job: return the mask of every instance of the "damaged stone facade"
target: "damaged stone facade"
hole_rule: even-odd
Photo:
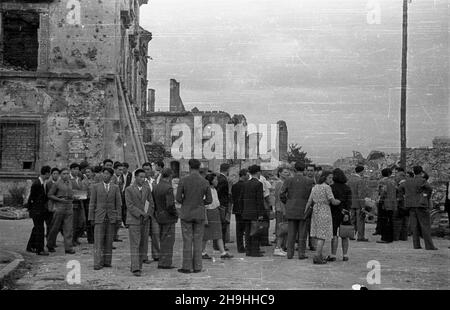
[[[201,125],[204,130],[209,124],[218,124],[222,130],[223,134],[223,145],[226,146],[226,126],[229,124],[238,125],[240,124],[247,128],[247,121],[244,115],[235,115],[232,117],[229,113],[222,111],[201,111],[194,107],[191,111],[186,111],[182,100],[180,96],[180,83],[172,79],[170,82],[170,100],[169,111],[165,111],[155,112],[155,90],[149,89],[149,100],[146,111],[140,118],[143,131],[143,139],[149,159],[153,161],[164,159],[165,165],[172,168],[175,172],[176,176],[181,176],[189,172],[189,168],[188,163],[189,159],[173,159],[171,152],[172,143],[178,138],[172,135],[172,130],[175,125],[180,124],[186,124],[190,129],[192,134],[195,127],[194,122],[194,117],[201,117],[202,123]],[[223,148],[223,154],[222,158],[207,159],[203,158],[198,158],[201,162],[203,167],[218,172],[221,164],[226,162],[232,165],[231,172],[232,175],[237,175],[240,168],[246,168],[250,165],[255,164],[260,164],[264,166],[266,160],[259,150],[261,134],[249,134],[245,131],[245,158],[242,159],[237,156],[234,158],[227,158],[226,147]],[[283,120],[278,123],[278,133],[276,146],[280,161],[287,161],[288,136],[287,125]],[[252,159],[250,145],[254,145],[258,148],[256,158]],[[203,145],[210,137],[203,136]],[[192,158],[195,157],[192,150]],[[255,143],[250,143],[250,141],[255,141]],[[193,141],[191,141],[193,150]],[[277,162],[276,167],[280,164]]]
[[[0,189],[4,194],[6,186],[14,181],[22,181],[37,175],[41,166],[48,164],[54,167],[66,167],[72,162],[87,161],[95,165],[106,158],[129,162],[132,169],[147,160],[143,147],[140,128],[137,118],[147,103],[147,56],[151,33],[139,27],[139,9],[147,0],[110,0],[106,1],[54,0],[2,1],[0,6]],[[27,32],[22,35],[23,43],[6,40],[22,29]],[[33,61],[23,61],[23,59],[35,59],[35,66]],[[37,131],[29,139],[34,127]],[[17,56],[12,56],[12,46]],[[16,132],[15,139],[10,137]]]

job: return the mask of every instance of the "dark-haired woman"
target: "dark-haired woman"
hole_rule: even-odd
[[[349,215],[351,207],[352,201],[351,194],[351,190],[347,184],[347,178],[344,173],[341,169],[338,168],[333,171],[333,183],[331,187],[334,197],[342,202],[338,205],[331,205],[331,210],[333,229],[333,237],[331,243],[331,255],[328,259],[328,261],[335,261],[338,245],[338,232],[342,223],[345,214]],[[342,243],[343,261],[348,261],[348,256],[347,256],[349,245],[349,237],[344,235],[340,232]]]
[[[217,175],[211,173],[205,177],[208,181],[211,188],[211,192],[213,200],[211,204],[205,206],[206,210],[206,216],[207,220],[205,223],[205,227],[203,239],[203,244],[202,259],[211,259],[211,257],[207,254],[206,249],[207,242],[210,240],[216,240],[222,259],[228,259],[234,257],[225,251],[224,245],[222,237],[222,225],[220,217],[220,213],[218,208],[220,205],[216,188],[218,184],[218,180]]]
[[[325,240],[330,240],[333,238],[332,223],[332,218],[330,208],[330,203],[334,205],[338,205],[342,202],[334,198],[330,185],[333,181],[333,174],[329,171],[324,171],[319,178],[318,184],[313,187],[306,208],[306,213],[310,209],[312,204],[314,203],[312,211],[310,236],[316,238],[317,242],[316,251],[316,255],[313,260],[314,264],[326,264],[326,259],[324,259],[322,253]]]

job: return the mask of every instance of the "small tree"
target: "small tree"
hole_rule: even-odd
[[[297,144],[290,144],[289,146],[288,157],[288,161],[289,163],[302,161],[306,164],[308,164],[312,162],[312,160],[307,157],[307,152],[302,151],[302,146],[300,146]]]

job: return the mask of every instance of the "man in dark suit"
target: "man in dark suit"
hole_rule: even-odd
[[[355,230],[357,233],[357,241],[363,242],[367,242],[369,240],[365,236],[365,199],[368,195],[368,187],[363,175],[365,167],[361,166],[357,166],[355,169],[355,173],[352,173],[348,181],[348,185],[350,186],[352,193],[352,198],[351,217]]]
[[[287,258],[292,259],[294,255],[295,245],[295,241],[298,235],[298,240],[299,244],[298,249],[298,259],[307,259],[306,252],[307,228],[308,227],[307,222],[308,217],[305,213],[305,208],[309,198],[313,185],[313,180],[305,176],[304,177],[305,164],[301,162],[296,162],[295,167],[296,172],[295,176],[286,180],[283,185],[280,192],[280,200],[285,204],[286,214],[286,218],[288,222],[287,251]]]
[[[379,207],[378,222],[380,226],[381,240],[377,241],[377,243],[390,243],[394,241],[394,225],[393,227],[394,214],[397,210],[397,191],[395,181],[391,177],[393,171],[389,168],[384,168],[381,172],[383,178],[379,181],[378,186],[378,192],[380,199],[378,203]]]
[[[32,183],[30,194],[28,200],[28,206],[30,217],[32,218],[34,226],[31,233],[27,247],[27,251],[34,252],[38,255],[49,256],[48,252],[44,250],[45,232],[44,224],[46,220],[51,214],[48,210],[47,200],[48,200],[45,187],[45,182],[50,177],[51,167],[47,166],[41,167],[41,169],[39,178]]]
[[[259,181],[261,174],[261,169],[259,165],[254,165],[247,168],[251,176],[249,180],[244,183],[240,199],[243,207],[242,218],[245,222],[245,234],[246,256],[257,257],[262,257],[263,255],[260,250],[260,236],[250,236],[251,231],[252,221],[258,221],[267,220],[267,212],[264,205],[264,195],[263,184]]]
[[[135,171],[135,182],[125,190],[125,196],[127,207],[127,222],[129,232],[131,259],[131,272],[136,276],[141,276],[142,266],[144,262],[149,263],[147,259],[150,222],[151,219],[154,215],[154,200],[150,188],[144,184],[145,182],[145,172],[142,168]]]
[[[423,170],[420,166],[413,166],[414,178],[410,178],[400,185],[399,188],[400,193],[404,196],[406,206],[410,211],[410,223],[413,234],[413,245],[414,249],[421,249],[420,240],[420,235],[421,233],[425,243],[426,250],[437,250],[433,243],[431,236],[431,228],[429,204],[429,197],[431,197],[432,189],[431,187],[422,176]]]
[[[111,179],[114,174],[114,170],[110,168],[103,168],[103,181],[104,182],[92,185],[91,190],[89,210],[89,220],[92,226],[94,226],[94,269],[99,270],[105,267],[111,267],[112,257],[113,239],[117,223],[121,221],[121,205],[122,203],[119,186],[111,183]]]
[[[171,180],[173,173],[170,168],[164,168],[160,174],[159,182],[154,185],[153,192],[155,203],[155,216],[160,228],[160,255],[158,267],[160,269],[170,269],[174,268],[172,265],[173,249],[175,238],[175,225],[178,220],[177,209],[176,211],[173,189]]]
[[[182,205],[180,215],[183,240],[183,266],[178,271],[182,273],[190,273],[192,268],[195,273],[201,272],[202,268],[202,244],[204,229],[205,215],[206,211],[205,206],[212,203],[212,196],[210,186],[208,181],[200,175],[199,171],[200,167],[200,162],[196,159],[189,160],[190,174],[179,181],[176,197],[176,201]]]
[[[248,169],[242,169],[239,173],[239,178],[240,178],[238,182],[232,186],[231,193],[233,206],[232,209],[234,215],[235,213],[236,227],[236,237],[237,249],[239,253],[245,253],[244,239],[245,227],[245,223],[243,219],[242,220],[243,205],[240,199],[241,194],[244,187],[245,182],[248,181]]]
[[[160,229],[158,224],[155,218],[151,216],[150,221],[149,233],[151,240],[151,254],[154,261],[158,261],[160,256],[160,242],[159,238],[160,234]],[[155,173],[152,168],[152,164],[148,162],[142,165],[142,169],[146,172],[146,178],[144,184],[149,187],[151,192],[153,191],[153,187],[156,184]]]
[[[446,193],[445,206],[445,210],[446,210],[448,214],[449,224],[450,226],[450,182],[447,182],[446,185]]]
[[[230,165],[226,163],[220,164],[220,174],[218,175],[218,179],[217,192],[220,205],[219,209],[220,213],[220,217],[222,226],[222,239],[224,243],[225,251],[229,251],[226,247],[226,242],[230,242],[227,237],[227,233],[229,229],[230,207],[230,195],[228,179],[229,173]],[[216,247],[216,241],[214,241],[214,247]]]
[[[125,162],[123,164],[123,173],[120,178],[121,178],[119,182],[122,184],[122,187],[120,188],[122,200],[122,222],[124,226],[126,225],[126,221],[127,209],[125,198],[125,191],[132,183],[132,181],[133,177],[131,172],[129,172],[129,164]]]

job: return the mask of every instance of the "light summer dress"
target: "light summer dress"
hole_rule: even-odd
[[[334,198],[331,187],[328,184],[324,183],[313,186],[309,200],[311,200],[314,202],[311,220],[311,228],[310,235],[315,238],[327,240],[331,240],[333,236],[332,227],[332,217],[330,207],[330,200]]]

